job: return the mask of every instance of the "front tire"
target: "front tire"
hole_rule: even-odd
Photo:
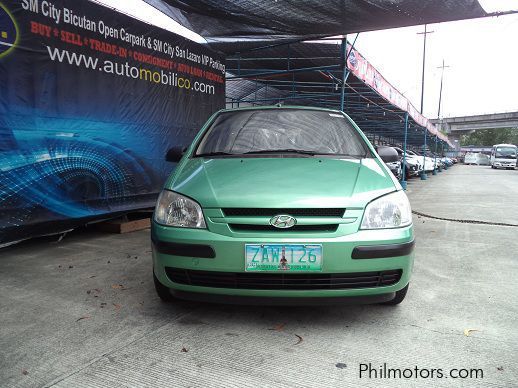
[[[170,302],[174,299],[170,292],[169,288],[168,288],[161,283],[160,282],[156,276],[153,269],[153,276],[154,284],[156,292],[160,299],[164,302]]]
[[[381,304],[385,305],[391,305],[391,306],[400,304],[405,298],[409,287],[409,284],[407,284],[404,288],[396,292],[395,298],[391,300],[383,303]]]

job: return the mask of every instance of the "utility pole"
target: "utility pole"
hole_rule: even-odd
[[[440,89],[438,106],[437,119],[441,128],[442,128],[442,122],[438,120],[440,120],[440,115],[442,98],[443,82],[444,70],[445,68],[449,68],[450,66],[445,65],[444,58],[442,61],[442,66],[436,67],[441,69],[441,74]],[[436,147],[435,154],[437,154],[437,135],[436,138]],[[435,169],[434,167],[434,175],[436,174]],[[441,172],[441,168],[439,168],[439,172]],[[445,164],[445,168],[447,168],[446,166]]]
[[[436,67],[441,69],[441,73],[440,90],[438,108],[437,119],[440,119],[441,104],[442,98],[443,82],[444,70],[445,68],[449,68],[451,66],[446,66],[443,58],[442,62],[442,66]]]
[[[439,124],[442,128],[442,123],[440,123],[440,119],[441,103],[442,97],[443,83],[444,69],[449,67],[450,66],[446,66],[443,58],[442,62],[442,66],[436,67],[441,69],[441,74],[440,89],[438,106],[437,119],[439,123]],[[436,134],[435,141],[435,157],[433,175],[437,174],[435,166],[436,165],[437,147],[437,143],[438,139]],[[439,173],[442,170],[439,166]]]
[[[421,98],[420,111],[421,115],[423,112],[424,94],[425,74],[426,52],[426,44],[427,34],[433,33],[435,31],[427,31],[427,26],[425,23],[424,28],[424,32],[420,32],[416,34],[422,34],[423,36],[423,46],[422,67],[422,73],[421,88],[422,86],[421,93]]]
[[[421,96],[420,113],[423,114],[424,94],[425,74],[426,52],[426,42],[427,34],[435,32],[433,31],[427,31],[427,26],[425,23],[424,27],[424,31],[416,34],[423,34],[423,50],[422,65]],[[426,181],[427,177],[425,170],[426,152],[427,130],[426,128],[422,128],[424,129],[423,159],[423,170],[421,173],[421,179]]]

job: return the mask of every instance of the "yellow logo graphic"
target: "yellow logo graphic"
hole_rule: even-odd
[[[0,58],[8,54],[16,45],[18,41],[18,27],[13,17],[7,8],[0,2]]]

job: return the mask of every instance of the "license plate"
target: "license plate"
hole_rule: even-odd
[[[322,244],[245,244],[245,270],[249,272],[274,271],[301,272],[322,271]]]

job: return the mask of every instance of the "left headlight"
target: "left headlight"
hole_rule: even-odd
[[[155,210],[154,219],[158,224],[169,226],[191,228],[206,228],[206,224],[204,219],[203,212],[199,204],[189,198],[169,190],[163,190],[159,196]]]
[[[361,225],[361,229],[374,229],[395,228],[407,226],[412,223],[411,207],[406,194],[402,191],[397,191],[374,200],[370,203],[366,207]]]

